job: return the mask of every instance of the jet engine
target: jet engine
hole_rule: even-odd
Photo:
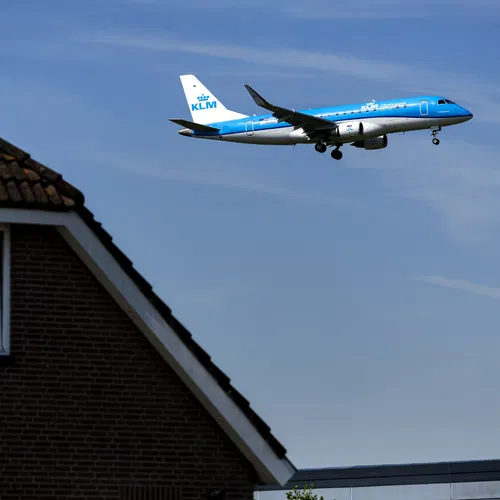
[[[351,137],[373,136],[381,132],[380,127],[378,124],[371,122],[366,122],[356,121],[354,122],[343,122],[339,123],[336,129],[332,133],[332,137],[337,137],[343,139]]]
[[[368,139],[360,141],[355,141],[352,145],[358,148],[363,148],[366,150],[376,150],[386,148],[388,144],[388,139],[387,135],[377,137]]]
[[[353,136],[362,136],[364,129],[362,122],[341,122],[335,130],[332,131],[332,136],[342,138],[347,138]]]

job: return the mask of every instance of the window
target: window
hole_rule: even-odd
[[[452,101],[447,99],[446,100],[445,99],[446,103],[451,104],[456,104]]]
[[[10,354],[10,259],[10,231],[8,226],[0,225],[0,286],[1,284],[0,293],[0,356],[6,356]]]
[[[438,105],[441,105],[446,103],[447,102],[443,99],[439,99],[438,101]]]

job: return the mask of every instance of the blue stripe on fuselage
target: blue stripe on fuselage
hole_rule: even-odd
[[[336,122],[376,118],[450,118],[464,115],[464,109],[455,104],[437,104],[438,100],[445,99],[439,96],[423,96],[417,97],[373,102],[304,110],[300,110],[301,113],[318,116],[322,118]],[[246,132],[248,122],[253,123],[253,130],[257,132],[263,130],[269,130],[289,127],[293,126],[286,122],[279,122],[270,114],[266,114],[234,120],[208,124],[221,130],[214,133],[193,132],[194,136],[222,136]]]

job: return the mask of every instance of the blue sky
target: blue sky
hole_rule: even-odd
[[[500,101],[499,68],[492,57],[498,44],[499,1],[352,1],[343,7],[326,0],[273,2],[127,0],[49,1],[2,1],[2,28],[0,89],[2,96],[1,136],[61,173],[85,193],[88,205],[141,272],[268,423],[299,467],[499,457],[500,405],[497,382],[500,372],[500,270],[497,263],[500,246]],[[433,147],[429,131],[392,136],[387,150],[369,152],[347,147],[341,163],[306,146],[291,148],[211,143],[182,138],[167,117],[190,117],[178,76],[193,72],[230,108],[247,114],[260,113],[241,84],[248,83],[272,102],[295,109],[435,93],[459,102],[474,113],[474,121],[440,132],[441,146]]]

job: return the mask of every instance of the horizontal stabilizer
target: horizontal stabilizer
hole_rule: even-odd
[[[221,129],[214,127],[208,126],[182,119],[173,119],[169,118],[169,122],[170,121],[188,129],[199,132],[217,132]]]

